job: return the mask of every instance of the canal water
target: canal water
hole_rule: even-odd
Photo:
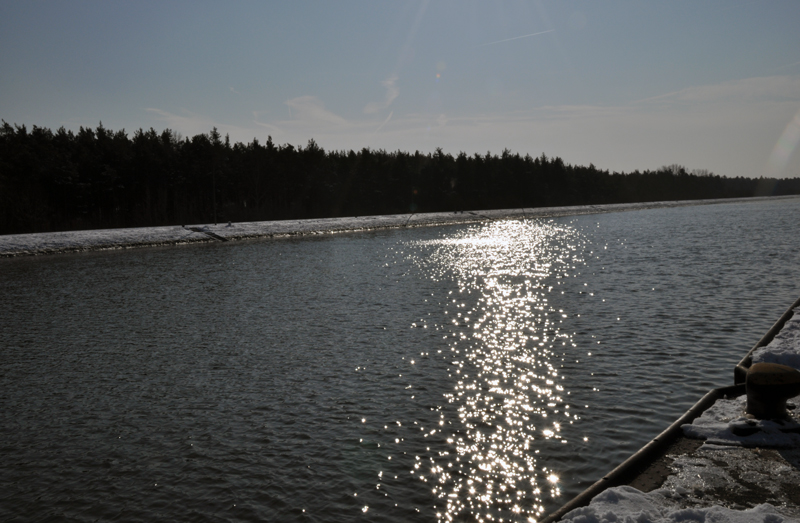
[[[710,388],[731,384],[735,364],[800,293],[800,199],[788,199],[534,220],[489,221],[482,224],[318,236],[311,238],[218,243],[0,260],[0,520],[344,521],[535,521],[590,485],[670,424]]]

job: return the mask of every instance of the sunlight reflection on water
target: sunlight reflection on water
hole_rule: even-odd
[[[446,504],[437,514],[439,520],[449,520],[469,514],[479,521],[499,519],[512,513],[517,517],[535,517],[544,511],[543,495],[559,496],[558,472],[537,464],[537,441],[561,438],[561,425],[579,419],[570,410],[568,395],[561,383],[564,377],[559,371],[561,347],[574,344],[571,334],[559,328],[565,311],[553,308],[547,297],[575,267],[583,263],[581,256],[586,241],[579,231],[562,223],[505,221],[461,231],[456,237],[416,243],[428,254],[415,260],[433,279],[452,278],[458,283],[459,296],[452,298],[446,312],[453,326],[462,328],[445,336],[452,358],[452,373],[456,376],[455,388],[445,397],[456,406],[462,430],[454,437],[455,457],[444,451],[430,458],[430,475],[433,493]]]

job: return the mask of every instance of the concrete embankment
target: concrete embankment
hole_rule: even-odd
[[[762,201],[798,197],[798,196],[782,197],[764,197],[706,200],[695,200],[599,205],[471,211],[336,218],[233,223],[229,224],[203,224],[151,227],[9,235],[0,236],[0,257],[6,257],[127,248],[263,238],[269,238],[365,231],[396,228],[433,226],[481,222],[494,220],[547,218],[700,205]]]

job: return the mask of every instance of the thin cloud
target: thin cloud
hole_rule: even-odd
[[[779,67],[773,70],[773,72],[782,70],[794,67],[800,65],[800,61],[799,61]]]
[[[349,123],[345,119],[326,109],[321,101],[316,96],[302,96],[285,101],[285,103],[289,108],[293,119],[309,123],[343,125]]]
[[[145,111],[155,116],[160,120],[166,123],[169,128],[180,131],[187,136],[191,136],[207,132],[214,126],[214,122],[208,118],[185,110],[183,115],[173,113],[156,108],[146,108]]]
[[[478,48],[510,41],[526,38],[548,33],[556,31],[554,28],[549,30],[543,31],[529,34],[515,37],[491,42],[478,45],[473,48]]]
[[[248,135],[252,137],[253,128],[227,124],[218,122],[209,117],[184,110],[184,114],[177,114],[157,108],[146,108],[145,111],[150,114],[155,116],[160,121],[165,122],[167,127],[182,134],[187,137],[191,137],[202,134],[207,134],[214,126],[223,135],[230,134],[233,140],[247,140]]]
[[[730,81],[715,84],[695,86],[634,102],[634,104],[665,103],[681,103],[685,104],[706,103],[740,101],[738,102],[800,100],[800,76],[782,76],[756,77]]]
[[[380,103],[376,102],[371,102],[366,105],[363,111],[368,114],[372,114],[389,107],[399,94],[399,88],[395,85],[399,77],[395,74],[381,83],[386,89],[385,101]]]
[[[253,111],[253,123],[260,127],[266,128],[274,134],[278,135],[282,135],[284,131],[280,128],[274,125],[260,121],[259,120],[260,116],[258,111]]]

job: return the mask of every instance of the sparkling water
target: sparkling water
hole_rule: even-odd
[[[535,220],[490,221],[482,224],[320,236],[314,238],[220,243],[0,260],[0,519],[263,521],[366,521],[535,520],[569,500],[663,430],[710,388],[732,384],[733,367],[800,293],[800,199],[789,199]]]

